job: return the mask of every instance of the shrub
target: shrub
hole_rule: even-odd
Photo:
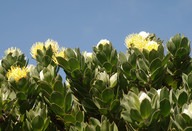
[[[187,131],[192,130],[192,97],[191,93],[192,83],[192,64],[190,54],[190,42],[187,37],[177,34],[166,43],[167,53],[165,51],[163,41],[157,38],[155,34],[150,34],[143,31],[138,34],[133,34],[126,37],[125,42],[127,49],[126,53],[121,52],[117,53],[111,42],[107,40],[101,40],[98,45],[93,47],[93,53],[81,52],[79,48],[74,49],[68,48],[59,48],[58,43],[53,40],[47,40],[44,45],[42,42],[35,43],[31,49],[32,58],[37,62],[36,66],[32,65],[28,65],[28,61],[25,56],[19,49],[15,48],[8,49],[0,62],[0,130],[30,130],[65,130],[74,131],[79,130],[86,131],[95,130],[99,131],[136,130],[183,130]],[[62,77],[59,73],[60,68],[65,72],[66,76],[64,82]]]

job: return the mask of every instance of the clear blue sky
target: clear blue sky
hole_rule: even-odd
[[[31,58],[29,63],[34,63],[30,55],[30,49],[33,43],[40,41],[44,42],[49,38],[57,40],[60,46],[73,48],[80,47],[81,51],[92,51],[92,46],[97,44],[100,39],[109,39],[117,50],[125,52],[126,48],[124,44],[124,39],[128,34],[137,33],[143,30],[147,32],[154,33],[166,42],[169,38],[177,33],[185,34],[192,41],[192,0],[69,0],[33,0],[29,1],[25,0],[16,0],[12,1],[6,0],[1,0],[0,3],[0,56],[4,56],[4,51],[10,47],[16,47],[21,49],[26,54],[27,58]]]

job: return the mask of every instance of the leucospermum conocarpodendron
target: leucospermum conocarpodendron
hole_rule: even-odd
[[[42,42],[36,42],[36,43],[32,45],[34,46],[32,46],[30,51],[32,52],[30,53],[34,59],[36,59],[37,51],[38,50],[44,51],[43,50],[43,46],[44,46]]]
[[[58,65],[59,64],[56,58],[57,57],[59,57],[66,58],[65,54],[64,51],[65,53],[65,48],[63,47],[59,50],[61,51],[56,52],[53,57],[53,61]]]
[[[14,78],[16,82],[17,83],[19,79],[24,78],[28,77],[27,76],[27,73],[31,70],[29,70],[25,67],[20,68],[19,66],[13,67],[15,66],[11,66],[11,69],[8,70],[7,75],[8,80],[11,80],[9,79]]]
[[[16,48],[12,47],[10,48],[8,48],[5,52],[6,55],[10,53],[14,53],[16,51],[20,54],[21,54],[21,50],[15,47]]]
[[[51,44],[51,46],[53,53],[57,53],[59,49],[59,47],[58,42],[51,39],[48,39],[45,43],[45,47],[48,48]]]
[[[144,49],[146,49],[150,51],[153,49],[156,50],[158,49],[158,45],[155,41],[151,41],[147,38],[149,35],[150,34],[143,31],[138,34],[132,34],[127,36],[125,40],[125,43],[127,47],[128,48],[132,47],[132,46],[139,49],[141,51]]]

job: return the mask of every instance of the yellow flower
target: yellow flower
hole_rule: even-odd
[[[132,46],[138,48],[141,52],[143,48],[148,42],[149,44],[149,40],[145,39],[145,37],[140,36],[142,35],[136,34],[130,34],[132,35],[128,35],[125,40],[125,43],[127,47],[128,48]]]
[[[150,51],[153,49],[156,50],[158,49],[158,45],[157,42],[153,41],[150,41],[150,42],[146,44],[144,48]]]
[[[110,42],[110,41],[106,39],[102,39],[98,42],[97,47],[101,44],[103,45],[111,43]]]
[[[5,54],[13,53],[12,54],[16,51],[20,54],[21,54],[21,50],[15,47],[16,48],[12,47],[11,48],[7,48],[9,49],[5,51]]]
[[[53,57],[53,61],[58,65],[59,64],[56,58],[57,57],[59,57],[66,58],[65,54],[64,51],[65,53],[65,48],[62,47],[58,53],[57,51]]]
[[[51,44],[51,46],[53,53],[54,53],[58,52],[59,48],[58,42],[51,39],[48,39],[45,43],[45,47],[48,48]]]
[[[37,53],[37,51],[38,49],[42,51],[43,51],[43,46],[44,46],[42,42],[36,42],[36,43],[32,45],[34,46],[32,46],[30,51],[32,52],[30,53],[35,60]]]
[[[19,79],[24,78],[28,77],[27,76],[28,71],[29,71],[26,67],[20,68],[19,66],[15,67],[11,66],[11,68],[12,69],[8,70],[7,75],[8,80],[12,79],[11,78],[11,77],[15,79],[16,83],[17,83]]]

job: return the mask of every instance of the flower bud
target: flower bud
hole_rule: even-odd
[[[98,42],[97,47],[97,49],[99,45],[102,44],[103,45],[111,43],[110,42],[110,41],[106,39],[102,39]]]

